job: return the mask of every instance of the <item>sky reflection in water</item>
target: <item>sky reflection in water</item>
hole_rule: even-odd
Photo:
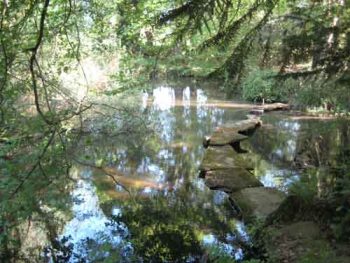
[[[61,238],[66,237],[68,238],[68,244],[73,244],[72,255],[68,261],[72,263],[81,260],[89,262],[93,262],[99,259],[108,257],[109,253],[101,248],[107,244],[109,244],[113,250],[114,249],[122,245],[126,251],[128,250],[132,250],[131,245],[132,244],[124,243],[123,239],[127,236],[128,232],[127,227],[122,224],[111,224],[111,221],[105,215],[100,207],[98,198],[95,187],[91,181],[91,171],[87,170],[84,170],[80,172],[81,179],[78,180],[76,187],[71,194],[73,201],[73,205],[72,209],[73,217],[65,226]],[[112,212],[115,216],[120,213],[120,209],[114,208]]]
[[[93,183],[99,187],[99,176],[93,175],[81,179],[71,196],[80,202],[75,202],[72,209],[74,217],[65,227],[64,235],[71,235],[71,240],[75,245],[74,252],[84,255],[89,254],[81,240],[94,239],[96,244],[107,242],[114,246],[119,246],[122,242],[129,247],[128,239],[139,241],[135,246],[141,246],[144,239],[154,238],[156,226],[171,224],[182,226],[185,217],[185,224],[190,224],[203,247],[214,246],[224,253],[236,259],[241,259],[243,252],[236,243],[236,237],[249,243],[249,237],[245,231],[244,225],[234,219],[225,193],[209,190],[198,176],[198,168],[204,152],[202,145],[203,137],[212,133],[214,128],[227,122],[243,119],[247,113],[247,105],[243,105],[241,110],[237,105],[231,107],[229,102],[221,100],[211,100],[217,97],[203,89],[185,86],[175,88],[166,86],[159,86],[150,93],[143,93],[140,97],[140,110],[149,110],[148,117],[157,120],[159,125],[155,136],[146,140],[114,141],[104,137],[95,147],[103,156],[116,156],[116,162],[110,167],[123,176],[118,177],[135,195],[144,197],[142,203],[137,203],[141,207],[145,205],[150,208],[148,216],[151,222],[146,222],[151,232],[142,231],[143,225],[139,225],[137,230],[131,223],[138,224],[138,217],[143,218],[143,214],[137,214],[137,209],[126,199],[119,199],[113,194],[126,192],[122,187],[112,185],[111,191],[105,191],[114,204],[110,211],[103,213]],[[290,166],[298,147],[298,140],[302,126],[299,121],[276,117],[264,120],[267,125],[257,131],[249,141],[242,145],[251,152],[250,157],[256,168],[255,173],[265,186],[274,187],[287,191],[289,183],[299,179],[299,174]],[[133,219],[122,223],[122,227],[110,224],[110,219],[107,214]],[[163,222],[157,213],[160,208],[165,219],[168,214],[173,220]],[[150,233],[149,236],[134,236],[138,233]],[[189,253],[188,260],[197,255]],[[272,130],[274,139],[268,137]],[[159,206],[163,201],[165,206]]]

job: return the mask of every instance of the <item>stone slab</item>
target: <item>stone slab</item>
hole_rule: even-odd
[[[223,130],[219,130],[215,132],[214,132],[212,136],[209,138],[208,143],[209,146],[220,146],[232,144],[248,139],[248,137],[244,135],[237,133],[237,131],[229,131]]]
[[[231,146],[227,145],[228,146],[214,147],[209,147],[205,152],[202,163],[199,169],[202,171],[206,171],[222,169],[235,168],[243,168],[253,170],[252,165],[247,164],[247,163]]]
[[[235,131],[239,133],[245,132],[249,130],[254,129],[260,126],[262,122],[261,121],[259,118],[250,118],[250,119],[238,121],[239,122],[227,123],[223,125],[224,126],[218,128],[218,129],[230,131]]]
[[[232,168],[228,169],[223,169],[210,171],[206,172],[205,177],[205,183],[210,189],[215,190],[221,190],[229,193],[250,187],[256,187],[263,186],[262,184],[254,175],[243,168]]]
[[[282,192],[274,188],[262,187],[254,187],[250,188],[246,188],[234,193],[230,194],[230,197],[235,206],[239,207],[241,211],[243,218],[252,218],[265,219],[269,215],[276,210],[285,198],[285,194]]]

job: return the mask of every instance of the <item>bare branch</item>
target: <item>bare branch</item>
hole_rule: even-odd
[[[22,180],[12,193],[10,196],[10,199],[14,197],[18,192],[24,184],[31,176],[35,170],[39,167],[42,159],[45,155],[49,147],[52,143],[56,134],[56,130],[52,131],[51,135],[42,152],[39,156],[36,162],[32,167],[25,177]]]

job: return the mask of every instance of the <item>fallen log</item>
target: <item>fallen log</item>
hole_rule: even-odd
[[[266,104],[260,105],[250,110],[250,113],[256,115],[261,115],[265,112],[275,111],[280,110],[289,110],[290,108],[289,104],[281,103],[274,103],[270,104]]]

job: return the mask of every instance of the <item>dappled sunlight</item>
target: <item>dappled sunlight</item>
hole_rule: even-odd
[[[110,79],[110,75],[118,71],[119,65],[118,57],[115,55],[111,57],[106,65],[103,66],[99,63],[93,57],[88,57],[82,60],[78,64],[77,62],[74,70],[70,69],[67,65],[67,70],[62,71],[60,78],[61,86],[66,89],[68,93],[72,95],[79,101],[80,101],[87,97],[92,89],[96,91],[105,91],[111,88]]]
[[[350,251],[345,250],[350,240],[350,85],[350,2],[342,0],[327,1],[195,0],[170,1],[76,0],[2,0],[0,7],[0,262],[65,262],[69,263],[120,262],[187,262],[309,262],[350,262]]]
[[[149,140],[142,140],[136,136],[132,141],[124,140],[122,136],[116,143],[110,138],[103,138],[104,142],[95,146],[101,150],[96,154],[105,166],[94,168],[93,179],[99,197],[108,207],[113,204],[118,204],[118,217],[123,218],[126,211],[132,214],[139,210],[143,211],[144,207],[137,205],[141,203],[155,213],[148,216],[150,227],[134,227],[132,231],[143,234],[134,238],[141,240],[146,236],[153,237],[159,234],[152,220],[159,220],[159,213],[176,218],[179,211],[172,211],[172,205],[176,205],[179,210],[186,214],[186,220],[190,223],[201,221],[195,231],[201,233],[197,238],[205,252],[216,251],[231,259],[241,259],[244,253],[240,242],[248,244],[250,239],[241,221],[227,220],[227,217],[232,218],[234,211],[226,193],[209,189],[204,180],[199,178],[198,169],[201,163],[204,151],[202,140],[204,136],[210,134],[218,127],[226,123],[245,118],[253,104],[237,103],[221,100],[209,99],[205,91],[188,86],[178,89],[165,86],[161,86],[152,93],[143,93],[138,97],[140,109],[148,111],[150,118],[157,119],[159,126]],[[305,133],[305,120],[292,120],[288,114],[273,113],[262,117],[263,126],[252,135],[251,140],[242,142],[242,148],[251,151],[244,158],[255,167],[254,174],[265,187],[272,187],[287,192],[292,184],[300,180],[301,175],[292,165],[300,147],[300,135]],[[170,229],[178,222],[166,223]],[[194,216],[190,214],[199,207]],[[200,215],[205,215],[203,219],[196,218]],[[103,155],[108,156],[104,161]],[[159,201],[153,203],[154,198]],[[158,202],[165,202],[161,206]],[[134,239],[135,244],[140,243]]]

